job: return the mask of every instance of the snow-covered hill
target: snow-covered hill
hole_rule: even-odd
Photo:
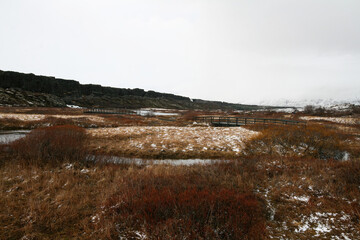
[[[350,105],[354,104],[355,105],[360,105],[360,99],[339,100],[329,99],[304,99],[296,100],[282,99],[279,99],[275,100],[264,100],[257,103],[257,104],[265,106],[273,106],[292,107],[296,107],[301,108],[307,105],[311,105],[319,107],[332,108],[346,108]]]

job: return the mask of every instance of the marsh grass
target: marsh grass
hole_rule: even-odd
[[[246,146],[244,150],[245,154],[252,155],[263,155],[286,156],[313,157],[320,159],[332,159],[343,160],[345,152],[353,152],[351,148],[345,141],[352,138],[350,135],[340,133],[331,128],[322,125],[314,124],[315,125],[299,126],[256,126],[251,128],[260,130],[261,133],[257,136],[246,142]]]
[[[126,134],[93,138],[82,129],[72,125],[35,129],[29,136],[10,145],[0,145],[0,239],[118,239],[122,237],[126,239],[324,239],[339,238],[360,239],[360,197],[359,184],[360,168],[357,125],[348,126],[337,124],[310,124],[306,127],[272,126],[256,125],[246,127],[261,133],[247,140],[245,149],[247,154],[235,156],[233,161],[209,165],[180,166],[154,165],[141,166],[126,164],[117,165],[108,163],[96,164],[82,163],[83,158],[97,143],[109,144],[111,148],[105,150],[118,152],[117,144],[132,140],[149,141],[146,149],[152,157],[162,152],[151,151],[151,144],[159,138],[156,133]],[[193,141],[184,143],[182,134],[179,141],[171,137],[169,142],[184,148],[190,143],[196,143],[199,139],[194,136]],[[159,124],[155,118],[138,119],[136,124]],[[348,151],[352,157],[346,161],[339,161],[338,152]],[[223,158],[227,151],[216,151],[216,158]],[[131,118],[124,117],[124,124],[134,124]],[[173,156],[183,158],[187,154],[180,151]],[[327,231],[319,232],[319,226],[326,226]],[[307,231],[301,231],[307,221],[309,225]],[[316,222],[308,222],[316,215]],[[204,152],[207,159],[211,151]],[[352,128],[348,133],[343,127]],[[165,154],[157,157],[171,156]]]
[[[99,220],[96,227],[109,234],[109,239],[118,236],[129,236],[135,232],[141,232],[150,239],[181,239],[185,238],[194,239],[262,239],[265,235],[265,216],[263,206],[256,196],[251,193],[243,183],[233,185],[226,181],[222,175],[217,177],[216,166],[209,169],[195,167],[175,169],[172,167],[154,166],[131,174],[118,186],[118,190],[109,198],[105,201],[104,206],[98,214]],[[119,224],[115,227],[110,223],[114,221]],[[231,176],[234,182],[236,176]],[[224,173],[219,167],[220,173]]]
[[[14,142],[9,145],[9,151],[14,160],[15,161],[24,166],[31,165],[48,165],[57,166],[65,162],[84,162],[86,155],[85,147],[86,139],[86,134],[84,129],[73,125],[59,125],[61,126],[56,126],[32,130],[27,136]]]
[[[354,240],[360,236],[359,215],[360,209],[356,199],[360,198],[358,177],[360,173],[359,161],[351,160],[345,162],[308,158],[264,156],[238,160],[233,162],[202,166],[178,166],[156,165],[145,166],[104,164],[87,167],[78,163],[64,163],[57,166],[45,165],[28,165],[24,167],[14,162],[7,162],[0,167],[0,239],[19,239],[25,236],[29,239],[117,239],[121,236],[128,239],[140,239],[139,233],[147,239],[266,239],[270,236],[277,237],[314,239],[313,231],[294,233],[303,217],[316,212],[329,212],[338,214],[331,226],[332,232],[320,235],[316,239],[327,239],[337,233],[344,233]],[[298,201],[294,196],[307,196],[309,201]]]
[[[130,239],[136,239],[136,233],[140,232],[146,235],[148,239],[181,239],[188,237],[195,239],[203,238],[212,239],[262,239],[266,235],[265,226],[265,209],[260,199],[252,193],[246,183],[238,181],[238,177],[230,166],[216,165],[209,167],[196,166],[188,167],[152,166],[146,168],[127,165],[119,166],[111,165],[103,165],[92,168],[85,168],[77,164],[65,164],[58,167],[52,167],[48,165],[44,167],[32,166],[25,168],[10,163],[0,168],[1,185],[0,198],[0,239],[18,239],[25,236],[29,239],[61,239],[66,238],[89,239],[117,239],[121,236]]]
[[[238,157],[245,141],[257,133],[243,128],[225,128],[203,127],[121,127],[119,128],[104,128],[87,130],[91,138],[90,146],[94,153],[109,155],[162,159],[170,158],[181,159],[195,158],[218,159],[233,159]]]

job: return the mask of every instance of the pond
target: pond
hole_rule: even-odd
[[[202,165],[209,165],[219,163],[226,163],[230,161],[230,160],[205,159],[171,159],[155,160],[136,158],[131,158],[112,156],[98,156],[90,155],[92,156],[88,156],[88,161],[93,161],[109,163],[122,164],[148,165],[158,165],[162,164],[176,166],[181,166]]]
[[[87,157],[87,161],[92,161],[108,163],[121,164],[149,165],[158,165],[162,164],[176,166],[180,166],[203,165],[209,165],[218,163],[222,163],[229,162],[229,160],[202,159],[173,159],[153,160],[137,158],[132,158],[113,156],[100,156],[90,155]],[[0,131],[0,144],[7,144],[13,142],[26,136],[31,130],[13,130],[11,131]]]
[[[150,110],[137,110],[135,111],[138,115],[145,116],[175,116],[179,115],[179,113],[163,112],[156,111]]]
[[[31,130],[14,130],[10,131],[0,131],[0,144],[7,144],[17,140],[26,136],[30,131]]]

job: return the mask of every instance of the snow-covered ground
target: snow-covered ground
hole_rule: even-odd
[[[23,121],[38,121],[43,120],[47,117],[52,117],[56,118],[69,119],[81,118],[85,118],[91,121],[98,122],[103,122],[104,120],[104,118],[102,117],[90,115],[54,115],[34,114],[26,114],[8,113],[0,113],[0,119],[13,119]]]
[[[304,117],[300,117],[300,119],[309,121],[314,120],[327,121],[344,124],[358,124],[360,123],[360,119],[359,118],[341,117],[327,117],[309,116],[302,116]]]
[[[45,115],[39,114],[25,114],[7,113],[0,113],[0,119],[12,119],[24,121],[36,121],[43,120],[45,117]]]
[[[264,100],[256,102],[255,104],[266,106],[271,106],[292,107],[297,107],[302,108],[306,106],[307,105],[312,105],[317,107],[334,108],[347,108],[350,104],[359,105],[360,105],[360,99],[334,100],[336,99],[273,99],[271,100]]]
[[[176,152],[180,151],[184,152],[201,151],[227,151],[239,153],[243,147],[245,141],[258,133],[241,127],[233,128],[198,127],[162,127],[129,127],[107,128],[91,129],[87,131],[93,136],[103,138],[117,138],[126,139],[126,141],[113,142],[115,146],[136,149],[140,151],[150,149],[154,151],[171,151]]]
[[[330,190],[330,185],[325,186],[319,182],[324,181],[323,176],[303,174],[306,167],[299,165],[297,170],[290,174],[287,172],[290,166],[295,167],[291,164],[278,160],[265,163],[260,162],[260,169],[266,169],[269,173],[274,171],[274,168],[280,170],[280,172],[285,173],[263,182],[264,186],[255,191],[265,200],[267,210],[269,214],[268,228],[269,239],[354,239],[359,239],[360,234],[358,224],[352,214],[351,206],[358,202],[358,198],[352,195],[340,197],[332,194]]]
[[[67,107],[77,109],[82,109],[84,108],[76,105],[67,105]]]

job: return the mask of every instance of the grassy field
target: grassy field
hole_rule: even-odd
[[[2,129],[35,128],[27,137],[7,145],[0,145],[0,239],[360,239],[360,129],[357,115],[335,117],[352,119],[348,121],[333,120],[334,116],[309,117],[307,126],[282,126],[252,125],[235,128],[215,128],[192,122],[190,116],[209,113],[185,113],[176,117],[152,116],[123,116],[85,115],[79,110],[66,110],[62,115],[59,109],[16,109],[2,108],[0,112],[0,125]],[[88,154],[103,156],[109,155],[158,159],[181,159],[196,158],[229,160],[209,165],[194,165],[188,166],[119,164],[85,161]],[[307,117],[303,114],[257,112],[252,115],[297,119]]]
[[[257,132],[243,128],[228,128],[196,127],[191,126],[183,127],[165,126],[149,127],[140,127],[135,127],[102,128],[87,130],[92,138],[90,146],[94,151],[109,155],[149,158],[172,158],[177,159],[186,158],[209,158],[232,159],[239,156],[246,140],[257,135]]]

